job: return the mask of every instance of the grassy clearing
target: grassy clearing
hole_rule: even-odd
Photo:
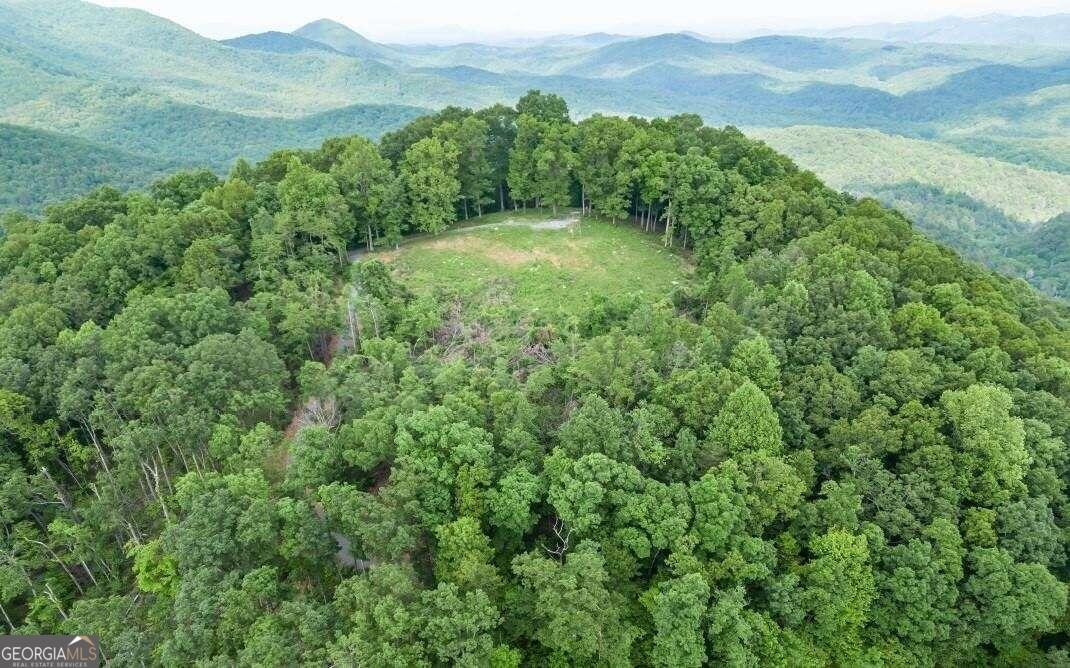
[[[688,277],[691,268],[683,257],[661,246],[660,239],[625,223],[614,224],[565,212],[555,217],[548,212],[529,212],[518,214],[508,212],[488,215],[439,236],[413,239],[399,249],[368,254],[393,266],[396,276],[419,293],[441,291],[457,298],[469,311],[519,321],[535,315],[556,321],[591,304],[597,296],[636,292],[657,301]],[[573,217],[576,221],[566,227],[548,222]]]

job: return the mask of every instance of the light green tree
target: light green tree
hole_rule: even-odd
[[[460,193],[460,184],[457,178],[457,147],[451,142],[445,142],[430,136],[417,142],[407,150],[401,168],[405,183],[410,215],[415,228],[438,235],[457,219],[454,205]]]

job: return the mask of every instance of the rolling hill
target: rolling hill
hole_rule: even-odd
[[[1050,294],[1067,296],[1066,271],[1070,250],[1060,236],[1070,231],[1065,212],[1070,210],[1070,175],[1048,172],[989,158],[976,157],[934,142],[887,135],[871,130],[802,126],[780,129],[755,129],[752,133],[814,172],[832,186],[862,196],[871,196],[905,214],[924,234],[956,249],[966,257],[1004,273],[1024,279]]]
[[[9,113],[8,120],[25,125],[38,124],[47,119],[48,125],[62,132],[98,142],[106,142],[123,150],[145,155],[173,156],[185,164],[196,164],[223,169],[239,156],[257,160],[285,142],[298,146],[318,145],[327,136],[358,134],[375,138],[428,111],[422,108],[397,105],[353,105],[296,118],[252,116],[181,103],[138,90],[104,86],[87,86],[67,93],[42,99],[35,104]]]
[[[488,98],[477,90],[455,88],[450,81],[424,73],[399,70],[375,60],[360,59],[328,51],[281,53],[234,48],[201,36],[174,23],[141,11],[105,8],[78,0],[2,0],[7,25],[0,37],[0,52],[19,62],[35,64],[29,82],[39,73],[51,84],[54,78],[67,85],[89,82],[138,87],[183,103],[238,113],[268,116],[297,116],[355,104],[411,104],[417,106],[443,106],[468,96]],[[27,85],[11,79],[19,72],[0,71],[0,89]]]
[[[340,53],[360,58],[369,58],[378,59],[395,57],[389,48],[368,39],[344,25],[329,19],[321,19],[307,24],[294,31],[295,36],[326,45]]]

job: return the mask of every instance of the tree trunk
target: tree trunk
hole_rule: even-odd
[[[670,199],[666,214],[666,219],[664,235],[664,244],[667,248],[672,245],[672,232],[673,220],[672,203]]]
[[[31,542],[42,546],[50,553],[54,561],[58,563],[81,594],[85,593],[83,588],[75,577],[65,564],[61,561],[56,553],[50,546],[43,542],[31,539],[27,539]]]
[[[13,633],[15,632],[15,628],[10,618],[1,604],[0,605],[0,613],[2,613],[8,625],[11,632]]]
[[[501,182],[499,182],[499,188],[498,186],[499,193],[500,211],[504,211],[505,204],[504,203],[504,184]]]

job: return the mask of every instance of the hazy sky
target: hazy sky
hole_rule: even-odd
[[[141,8],[170,19],[207,36],[217,38],[270,30],[290,31],[316,18],[332,18],[373,39],[401,42],[458,41],[482,37],[508,38],[551,34],[602,31],[642,34],[688,29],[713,35],[737,35],[766,29],[778,30],[829,27],[884,21],[924,20],[949,15],[971,16],[994,12],[1024,15],[1070,11],[1070,0],[872,0],[809,0],[805,2],[786,0],[754,0],[723,2],[707,0],[663,0],[640,2],[617,0],[437,0],[348,0],[95,0],[98,4]]]

